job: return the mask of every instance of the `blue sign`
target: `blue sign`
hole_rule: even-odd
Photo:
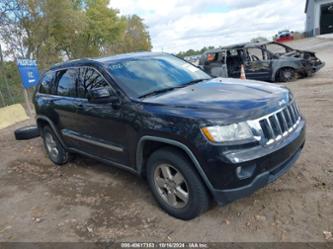
[[[35,60],[25,59],[18,59],[17,62],[18,68],[21,76],[23,87],[27,89],[37,85],[39,80],[39,73],[36,61]]]

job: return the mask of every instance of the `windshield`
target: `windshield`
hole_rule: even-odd
[[[204,79],[209,79],[210,76],[198,68],[172,55],[159,55],[157,56],[149,56],[136,58],[132,58],[119,61],[113,62],[108,65],[108,69],[110,73],[119,85],[122,88],[132,97],[138,98],[154,92],[162,91],[166,89],[170,89],[182,87],[188,84],[197,82]]]

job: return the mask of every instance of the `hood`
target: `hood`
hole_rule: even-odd
[[[226,118],[235,120],[238,119],[255,119],[281,108],[289,102],[291,97],[290,91],[286,88],[274,84],[255,81],[243,80],[227,78],[217,78],[202,82],[159,95],[150,97],[142,100],[143,103],[158,107],[165,106],[165,110],[171,110],[176,114],[183,115],[196,115],[205,118],[216,119]]]
[[[315,57],[315,53],[310,51],[300,50],[293,50],[293,51],[286,53],[280,55],[279,57],[290,57],[288,58],[292,57],[297,58],[308,59],[312,57]]]

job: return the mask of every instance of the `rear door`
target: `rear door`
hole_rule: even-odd
[[[59,130],[62,132],[65,130],[69,131],[73,131],[77,130],[77,122],[76,113],[79,103],[78,99],[76,97],[76,85],[78,73],[78,68],[70,68],[68,69],[64,69],[57,71],[56,76],[56,85],[55,95],[52,99],[52,108],[55,114],[54,119]],[[70,147],[74,147],[78,145],[77,141],[68,138],[64,136],[64,140],[66,144]]]

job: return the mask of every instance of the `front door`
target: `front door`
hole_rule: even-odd
[[[320,33],[323,34],[333,33],[333,2],[332,4],[322,5],[321,8],[320,27]]]
[[[245,52],[246,56],[245,63],[245,69],[246,77],[250,79],[261,80],[265,81],[270,79],[271,73],[271,60],[269,59],[266,51],[262,49],[257,47],[252,47],[254,48],[247,48]]]

